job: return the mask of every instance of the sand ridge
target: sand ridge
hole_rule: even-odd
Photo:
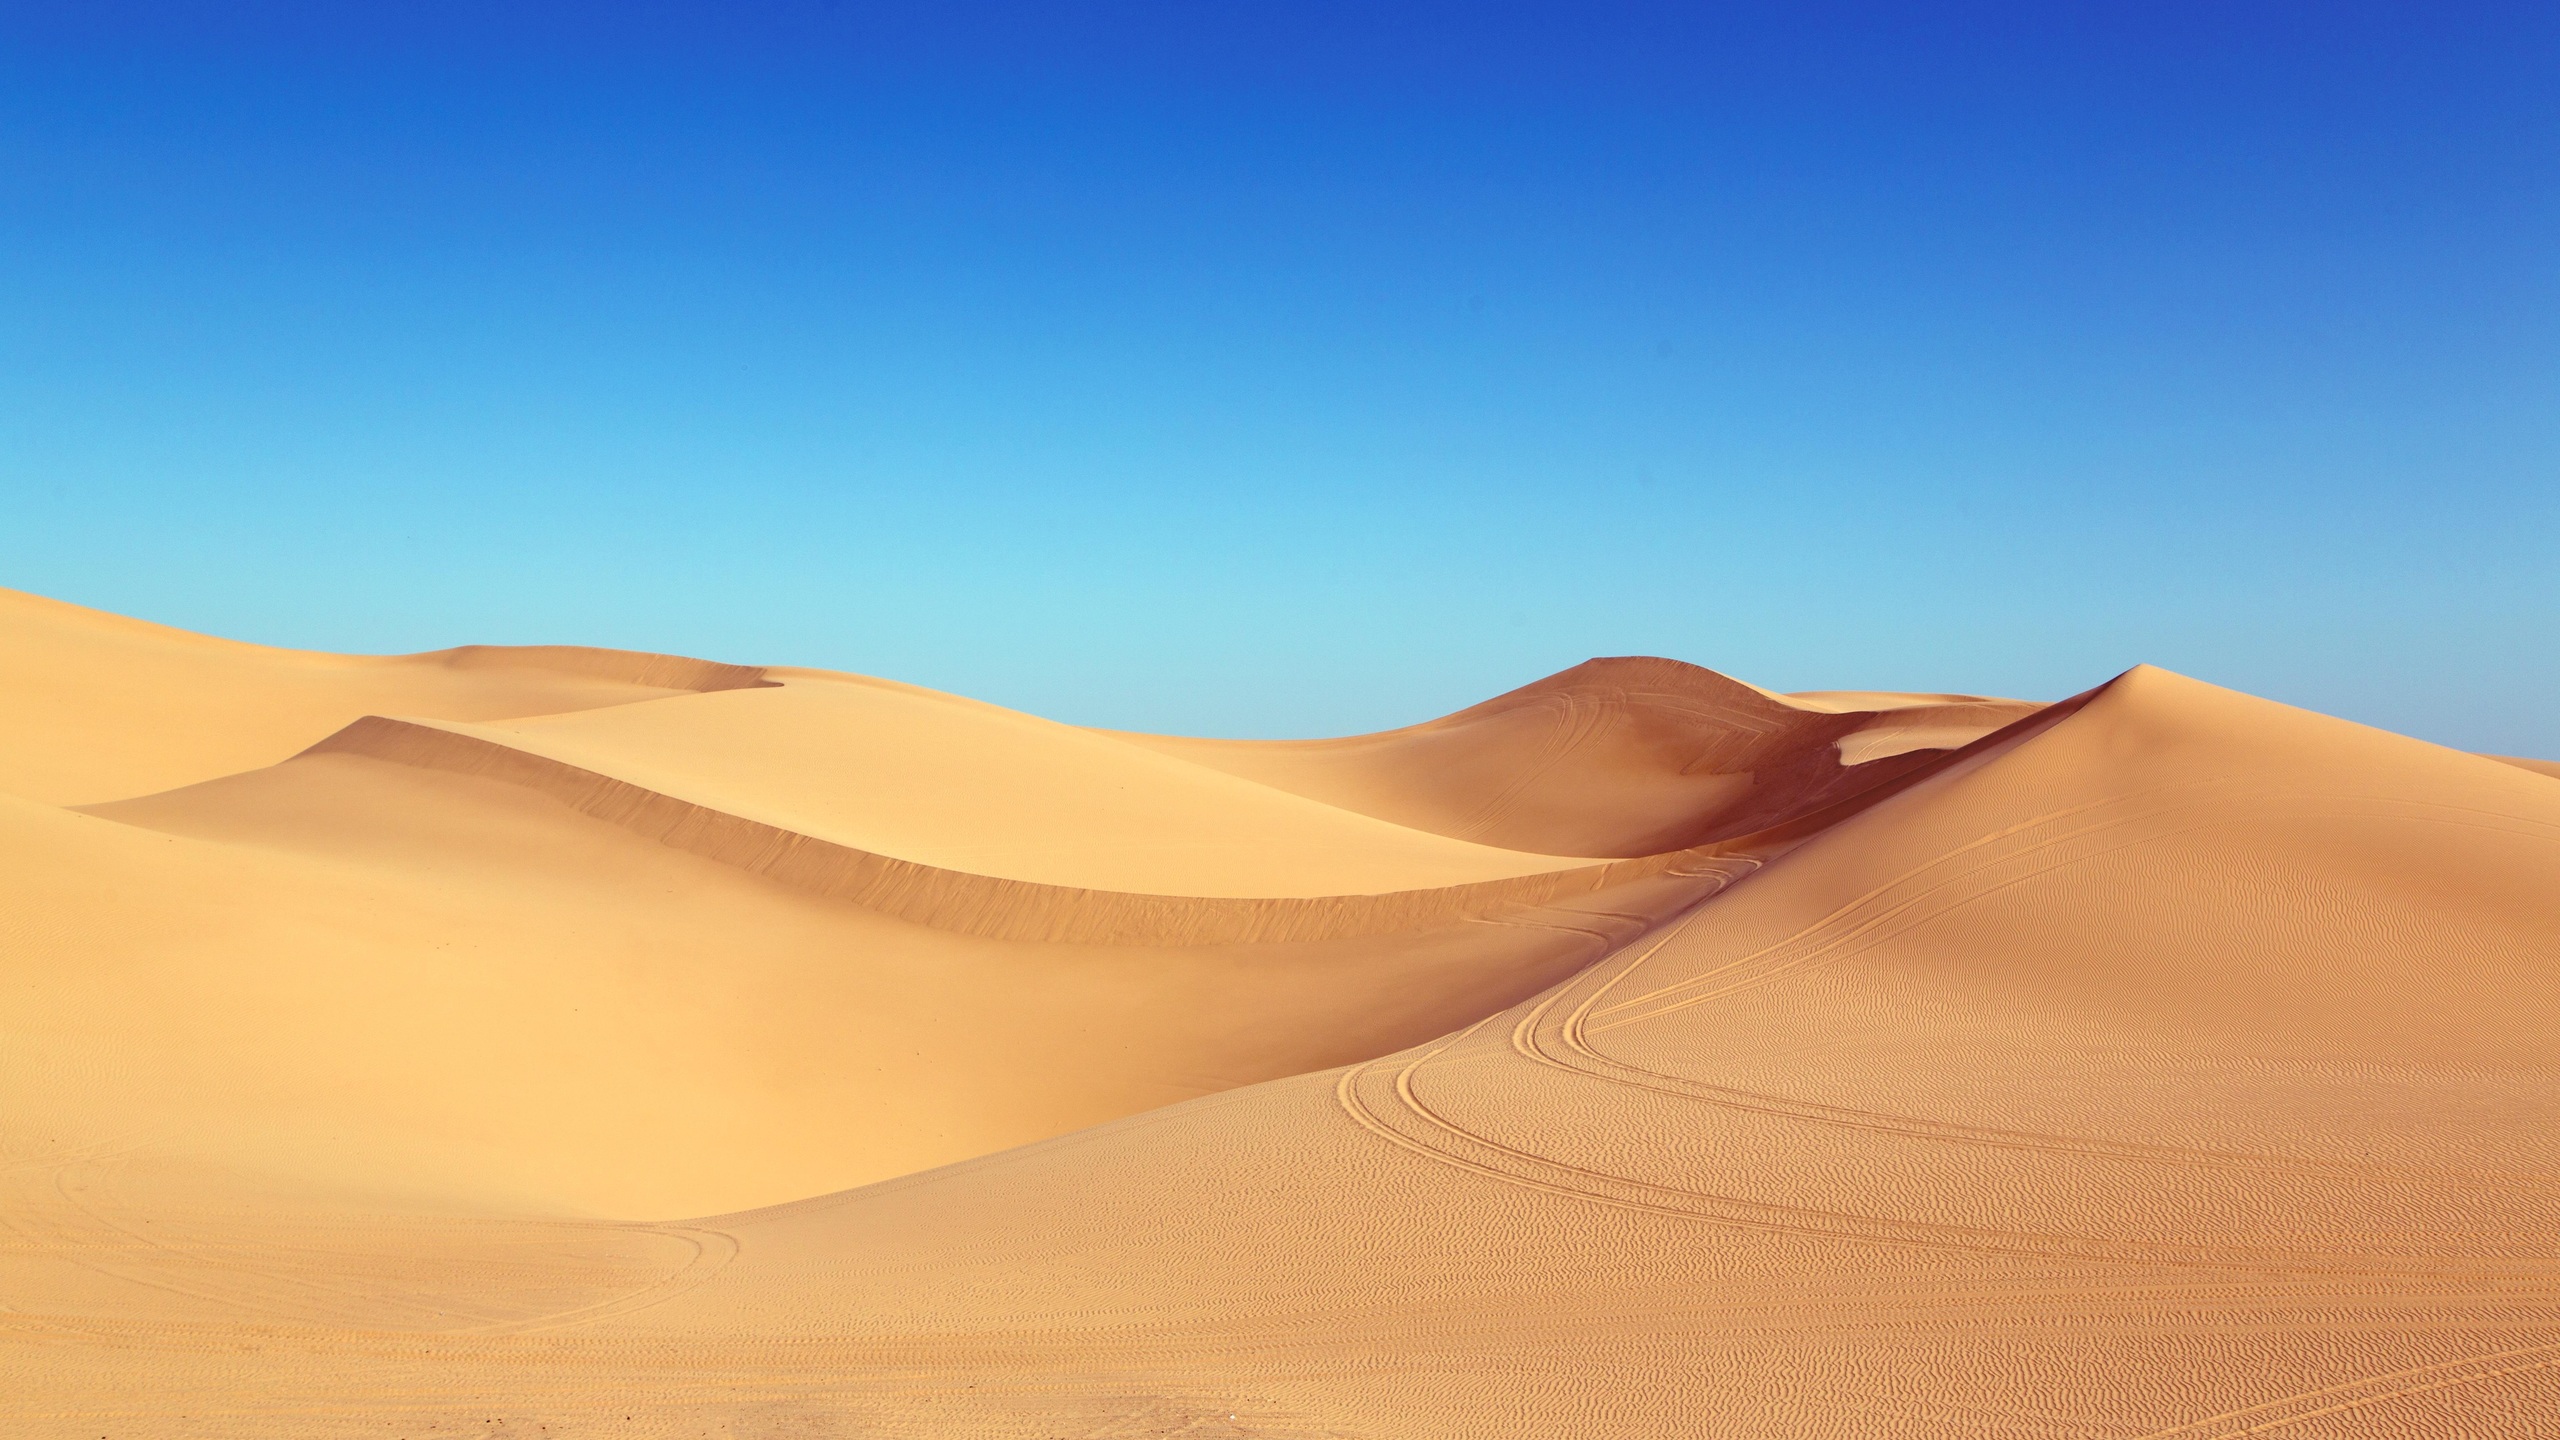
[[[1161,755],[1093,732],[909,687],[802,673],[768,689],[730,691],[558,715],[444,728],[785,830],[948,870],[1086,889],[1235,897],[1312,896],[1444,886],[1590,865],[1591,859],[1478,845],[1374,819]]]
[[[0,1426],[23,1435],[1552,1435],[2443,1436],[2560,1434],[2560,793],[2536,767],[2465,755],[2140,668],[2061,704],[1862,691],[1780,696],[1672,660],[1598,660],[1438,721],[1344,741],[1244,742],[1102,734],[864,677],[573,650],[356,661],[236,647],[29,599],[0,608],[0,648],[47,678],[1,711],[21,791],[0,809]]]
[[[98,803],[163,791],[281,761],[338,727],[373,712],[468,720],[557,713],[662,696],[765,685],[759,669],[671,656],[573,646],[469,646],[405,656],[349,656],[285,650],[204,636],[0,588],[0,765],[0,791],[54,804]]]
[[[1978,697],[1847,693],[1801,697],[1774,694],[1694,665],[1649,656],[1597,659],[1444,717],[1394,731],[1326,740],[1265,742],[1131,735],[1132,742],[1414,828],[1516,848],[1626,857],[1680,849],[1765,828],[1797,808],[1870,787],[1886,774],[1965,744],[2034,712],[2034,704]]]

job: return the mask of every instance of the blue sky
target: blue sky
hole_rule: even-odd
[[[0,4],[0,583],[266,643],[384,652],[472,641],[599,643],[884,673],[1084,723],[1242,735],[1341,733],[1422,719],[1599,653],[1665,653],[1780,688],[1892,687],[2060,696],[2139,661],[2467,747],[2560,756],[2560,11],[2537,5],[953,5]]]

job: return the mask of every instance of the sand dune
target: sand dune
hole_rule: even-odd
[[[220,640],[0,588],[0,778],[0,791],[54,804],[93,803],[151,793],[280,761],[362,715],[385,713],[477,720],[578,710],[667,695],[764,684],[754,669],[678,657],[565,646],[470,646],[410,656],[344,656],[276,649]]]
[[[14,1435],[1911,1436],[2560,1435],[2560,793],[2547,776],[2140,669],[2061,705],[1870,692],[1777,696],[1674,661],[1599,660],[1440,721],[1336,742],[1240,742],[1100,734],[861,677],[554,651],[491,666],[257,652],[29,600],[0,611],[0,645],[55,679],[11,692],[12,797],[0,802],[0,1429]]]
[[[1708,883],[1664,863],[1612,883],[1588,877],[1547,905],[1465,893],[1405,924],[1381,924],[1359,897],[1297,902],[1307,934],[1252,942],[1068,941],[909,918],[995,894],[1008,883],[946,873],[850,901],[586,816],[532,786],[327,750],[250,775],[78,814],[19,804],[1,838],[8,909],[43,926],[44,950],[9,998],[10,1023],[65,1049],[49,1064],[29,1050],[27,1105],[84,1135],[164,1124],[188,1155],[291,1172],[297,1183],[628,1216],[682,1215],[796,1197],[943,1163],[1170,1101],[1410,1044],[1538,989]],[[1209,929],[1174,901],[1151,902],[1159,928]]]
[[[142,1127],[158,1154],[260,1174],[316,1194],[647,1218],[734,1209],[904,1174],[1198,1095],[1399,1049],[1531,994],[1715,884],[1717,856],[1679,853],[1617,861],[1523,854],[1412,831],[1067,726],[882,681],[669,662],[645,678],[748,681],[729,691],[637,686],[618,702],[586,689],[581,712],[513,723],[360,716],[284,762],[152,795],[71,809],[15,801],[0,817],[5,913],[27,928],[0,1011],[21,1038],[10,1089],[23,1125],[88,1141]],[[330,713],[236,704],[237,675],[222,690],[240,742],[264,744]],[[176,725],[116,738],[128,767],[171,763],[134,745],[163,733],[188,754],[200,732]],[[530,686],[551,685],[594,653],[545,651]],[[49,624],[113,633],[118,622],[49,606]],[[67,729],[75,762],[107,751]]]
[[[1325,741],[1251,742],[1131,735],[1133,742],[1275,787],[1414,828],[1516,849],[1624,857],[1675,850],[1767,827],[1824,801],[1865,789],[1937,751],[1957,747],[2031,712],[2033,705],[1978,697],[1865,694],[1775,695],[1690,664],[1649,657],[1592,661],[1447,717],[1399,730]]]
[[[1101,734],[903,685],[811,672],[789,672],[779,688],[735,691],[450,729],[787,831],[945,869],[1053,885],[1174,895],[1315,896],[1448,885],[1589,865],[1590,859],[1497,849],[1395,825],[1176,760]]]

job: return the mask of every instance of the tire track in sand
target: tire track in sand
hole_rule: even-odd
[[[2365,1377],[2294,1394],[2147,1433],[2134,1440],[2227,1440],[2267,1433],[2425,1393],[2560,1368],[2560,1341],[2451,1360]]]
[[[1588,990],[1558,1034],[1587,1064],[1542,1045],[1547,1015],[1584,981],[1569,982],[1514,1022],[1511,1050],[1528,1061],[1604,1085],[1623,1085],[1783,1118],[1945,1142],[2047,1151],[2153,1164],[2287,1170],[2368,1180],[2445,1178],[2443,1172],[2329,1165],[2286,1157],[2104,1141],[2091,1137],[2005,1130],[1800,1102],[1713,1087],[1629,1065],[1597,1052],[1576,1022],[1677,994],[1676,1002],[1635,1018],[1649,1018],[1732,992],[1733,985],[1695,994],[1698,982],[1794,947],[1779,963],[1787,971],[1856,953],[1948,910],[2051,871],[2183,831],[2196,802],[2149,792],[2109,797],[2038,815],[1934,857],[1741,960],[1604,1009],[1600,1003],[1702,912],[1694,910]],[[1372,1083],[1388,1060],[1350,1068],[1336,1084],[1336,1102],[1361,1127],[1414,1154],[1507,1184],[1635,1209],[1780,1232],[1947,1249],[2277,1274],[2365,1275],[2537,1283],[2548,1279],[2554,1256],[2467,1261],[2283,1245],[2219,1245],[1917,1220],[1766,1202],[1616,1174],[1506,1143],[1456,1123],[1429,1105],[1417,1090],[1417,1077],[1484,1026],[1481,1022],[1405,1059],[1387,1086]],[[1961,884],[1983,870],[2102,836],[2145,821],[2171,822],[2166,830],[2071,855],[1968,894]],[[2007,839],[2025,842],[1958,870],[1872,916],[1857,913],[1912,880]],[[2040,828],[2126,805],[2141,807],[2053,834],[2035,835]],[[2510,1183],[2542,1184],[2552,1177],[2499,1175]]]

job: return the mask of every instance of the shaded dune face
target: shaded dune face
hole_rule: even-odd
[[[1859,695],[1836,707],[1832,697],[1780,697],[1681,661],[1638,657],[1594,660],[1452,715],[1401,730],[1315,742],[1242,742],[1135,736],[1136,741],[1281,788],[1435,833],[1514,848],[1626,858],[1681,849],[1762,830],[1887,781],[2031,712],[2034,705],[1976,697]]]
[[[1778,696],[1672,660],[1601,659],[1425,725],[1332,741],[1242,742],[1096,733],[913,687],[836,673],[546,646],[373,659],[261,651],[15,596],[0,604],[0,650],[41,680],[0,707],[0,1430],[35,1435],[947,1435],[2348,1437],[2560,1435],[2560,790],[2532,764],[2470,757],[2142,668],[2060,704],[1866,691]]]

